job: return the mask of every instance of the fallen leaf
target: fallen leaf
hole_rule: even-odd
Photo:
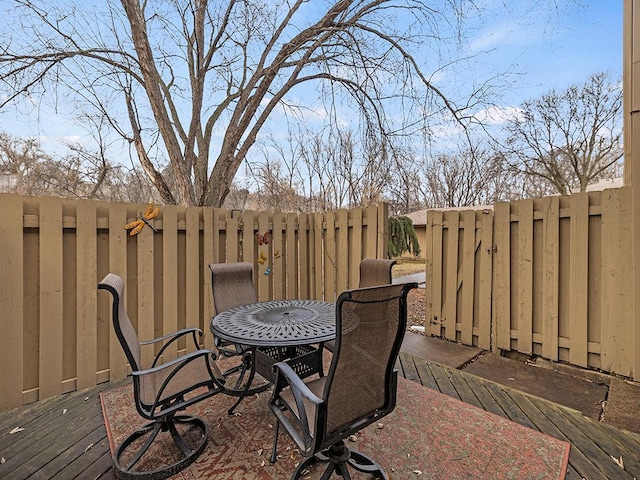
[[[13,434],[23,431],[24,431],[24,428],[16,427],[9,432],[10,435]]]
[[[258,456],[262,456],[263,452],[263,449],[259,449],[258,452]]]
[[[377,428],[380,429],[384,428],[384,424],[382,423],[377,423]]]
[[[414,470],[413,473],[417,475],[422,475],[422,471],[420,470]]]
[[[65,409],[67,408],[63,409],[62,413],[64,416],[67,412],[67,409]]]
[[[0,458],[0,465],[5,463],[6,461],[4,457]]]
[[[615,462],[618,466],[624,469],[624,465],[623,458],[621,455],[619,458],[612,456],[611,457]]]

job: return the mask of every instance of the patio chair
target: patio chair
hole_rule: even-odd
[[[383,285],[388,285],[392,283],[392,267],[398,262],[395,260],[385,259],[364,258],[360,264],[360,277],[359,288]]]
[[[397,372],[394,367],[405,332],[407,317],[407,293],[417,287],[416,283],[364,288],[345,292],[339,296],[336,306],[336,347],[326,376],[303,382],[285,362],[275,363],[275,387],[269,404],[277,419],[271,461],[276,462],[279,428],[281,424],[306,459],[298,465],[290,478],[297,479],[315,462],[329,461],[322,478],[327,480],[333,472],[349,479],[348,467],[387,479],[386,475],[380,465],[364,454],[349,450],[343,440],[389,413],[395,408],[397,385]]]
[[[396,260],[384,259],[364,258],[360,264],[360,275],[359,288],[386,285],[390,285],[392,282],[392,268],[397,262]],[[324,343],[324,348],[331,352],[334,352],[335,346],[335,341],[330,341]]]
[[[178,413],[190,406],[222,391],[224,379],[213,359],[211,350],[200,349],[197,338],[202,335],[201,329],[193,328],[185,329],[153,340],[140,342],[124,306],[124,282],[120,276],[109,272],[99,284],[97,288],[109,291],[113,297],[112,318],[115,332],[131,367],[136,410],[142,417],[151,421],[126,437],[116,449],[113,461],[116,477],[123,479],[143,478],[150,479],[163,479],[175,474],[188,466],[202,453],[208,441],[208,428],[201,418]],[[159,361],[169,345],[185,336],[192,337],[195,347],[194,351],[163,363]],[[158,349],[150,367],[144,367],[141,362],[141,351],[143,346]],[[159,433],[168,431],[175,445],[164,443]],[[169,450],[159,458],[150,452],[155,449],[165,446]],[[164,458],[171,458],[167,462],[157,463]]]
[[[235,307],[250,304],[257,302],[257,295],[253,281],[253,266],[247,262],[235,262],[231,263],[219,263],[209,264],[212,276],[212,290],[215,312],[218,314]],[[234,372],[240,372],[237,380],[236,389],[240,386],[246,372],[251,368],[251,349],[247,346],[226,341],[214,335],[214,344],[219,354],[226,357],[241,356],[242,362],[224,372],[225,377]]]

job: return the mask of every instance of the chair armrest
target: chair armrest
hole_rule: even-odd
[[[141,345],[146,345],[156,343],[171,338],[171,339],[176,338],[176,339],[186,334],[191,333],[197,333],[202,336],[202,331],[198,328],[193,327],[193,328],[182,329],[178,331],[168,334],[164,336],[145,341],[140,342]]]
[[[303,381],[286,362],[278,362],[273,365],[273,369],[275,373],[275,382],[274,395],[280,393],[287,385],[291,387],[295,395],[296,390],[299,393],[312,403],[317,404],[324,402],[324,400],[316,396],[307,386]]]
[[[305,405],[305,399],[317,407],[316,413],[325,405],[325,401],[314,394],[286,362],[277,362],[273,367],[275,374],[275,385],[271,400],[272,410],[291,436],[294,441],[302,451],[301,453],[306,454],[312,450],[314,440],[309,427],[308,417]],[[288,408],[297,419],[299,429],[293,426],[289,418],[284,415],[282,408],[286,406],[279,400],[281,391],[289,385],[295,401],[296,412]],[[302,435],[298,433],[300,431]]]
[[[177,358],[157,366],[153,366],[147,369],[142,370],[132,371],[132,376],[142,376],[157,373],[163,370],[169,369],[176,366],[181,366],[178,368],[182,368],[181,364],[185,364],[193,361],[196,357],[205,356],[213,354],[211,350],[201,349],[193,352],[188,353]]]
[[[143,370],[133,371],[131,375],[135,378],[141,379],[146,375],[150,375],[165,371],[169,371],[155,395],[155,399],[152,406],[151,411],[155,411],[164,395],[165,390],[173,378],[189,363],[200,360],[204,361],[214,383],[220,388],[224,385],[225,381],[216,364],[211,362],[213,352],[205,349],[201,349],[181,356],[164,364]]]
[[[157,343],[169,339],[169,341],[165,343],[155,356],[152,365],[153,368],[157,363],[161,355],[162,355],[169,345],[183,336],[188,334],[192,334],[194,343],[196,350],[200,350],[200,346],[198,344],[196,335],[201,336],[203,335],[203,331],[198,328],[186,328],[178,331],[167,335],[150,340],[140,342],[140,345],[149,345]]]

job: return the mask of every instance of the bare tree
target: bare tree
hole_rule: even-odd
[[[538,99],[525,102],[521,107],[521,114],[511,119],[507,127],[509,136],[505,153],[511,165],[527,176],[539,179],[554,189],[556,193],[569,194],[573,190],[585,191],[588,184],[605,176],[623,156],[622,135],[622,96],[621,81],[604,72],[591,75],[583,85],[574,85],[563,91],[552,90]]]
[[[456,154],[442,154],[428,161],[425,167],[424,195],[428,207],[454,207],[478,205],[487,205],[513,198],[513,179],[501,157],[489,151],[479,149],[475,151],[466,150]]]
[[[298,143],[295,151],[299,164],[296,169],[299,179],[297,183],[308,203],[304,208],[311,211],[364,206],[384,200],[384,193],[392,174],[388,149],[385,142],[372,137],[362,145],[351,130],[336,130],[325,136],[301,133],[293,140]]]
[[[42,152],[39,142],[34,138],[24,139],[16,138],[0,132],[0,172],[4,177],[3,186],[5,191],[10,191],[21,194],[26,195],[30,194],[33,190],[33,184],[36,178],[35,174],[40,163],[49,159],[49,156]]]
[[[123,165],[114,165],[104,154],[104,150],[92,151],[78,144],[68,144],[69,153],[59,157],[44,153],[38,141],[32,138],[20,139],[0,132],[0,175],[2,175],[1,191],[18,193],[22,195],[44,195],[77,198],[90,198],[99,200],[118,201],[141,203],[156,200],[155,190],[147,179],[134,169],[128,172]]]
[[[292,0],[163,1],[109,0],[105,2],[14,0],[15,9],[3,12],[7,29],[0,53],[0,80],[7,94],[0,107],[28,95],[67,102],[76,101],[105,115],[113,129],[133,146],[139,162],[165,203],[221,206],[238,169],[269,119],[282,108],[300,119],[308,102],[299,98],[315,92],[329,100],[330,110],[339,108],[341,92],[360,112],[362,125],[369,138],[400,131],[426,112],[448,111],[455,119],[463,116],[432,82],[411,53],[445,40],[438,28],[458,28],[468,8],[476,8],[473,0],[445,0],[435,8],[423,0],[348,0],[322,1]],[[395,99],[401,99],[389,117],[384,113]],[[449,38],[454,43],[459,37],[454,31]]]

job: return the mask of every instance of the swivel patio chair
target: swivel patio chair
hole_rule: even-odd
[[[384,259],[364,258],[360,264],[360,275],[359,288],[384,285],[388,285],[392,283],[392,267],[397,263],[396,260],[388,259]]]
[[[212,276],[212,294],[216,315],[232,308],[257,302],[257,295],[253,281],[253,266],[247,262],[234,262],[232,263],[221,263],[209,264]],[[235,372],[239,372],[236,388],[241,384],[245,374],[249,369],[251,364],[250,347],[226,341],[214,335],[214,343],[219,355],[226,357],[241,356],[241,363],[225,371],[223,375],[227,376]]]
[[[196,328],[185,329],[153,340],[140,342],[124,306],[124,281],[117,275],[109,272],[99,284],[97,288],[109,291],[113,297],[112,318],[116,335],[131,367],[136,410],[142,417],[151,421],[125,438],[117,448],[113,459],[115,474],[119,479],[163,479],[175,474],[188,466],[203,452],[208,440],[208,428],[201,418],[178,413],[190,406],[222,391],[224,379],[213,359],[212,351],[200,348],[198,341],[203,332]],[[159,361],[169,345],[185,336],[193,339],[196,350],[164,363]],[[142,347],[153,348],[160,345],[150,367],[143,366],[141,362]],[[159,433],[168,431],[174,444],[168,444],[166,453],[159,458],[150,452],[165,445]],[[161,462],[165,457],[170,460]]]
[[[394,367],[404,335],[407,321],[407,294],[417,283],[403,284],[365,288],[344,292],[339,296],[336,306],[336,346],[327,375],[304,383],[284,361],[275,364],[275,387],[269,404],[277,419],[271,461],[276,462],[279,428],[281,424],[306,459],[300,463],[291,476],[292,480],[299,478],[316,462],[329,462],[321,479],[328,479],[334,472],[346,479],[350,478],[348,467],[386,479],[386,475],[380,465],[364,454],[349,450],[343,440],[389,413],[395,408],[397,385],[397,372]]]
[[[364,258],[360,264],[360,273],[359,288],[386,285],[390,285],[392,282],[392,268],[397,262],[396,260],[386,259]],[[335,341],[329,341],[324,344],[324,348],[331,352],[333,352],[335,348]]]

